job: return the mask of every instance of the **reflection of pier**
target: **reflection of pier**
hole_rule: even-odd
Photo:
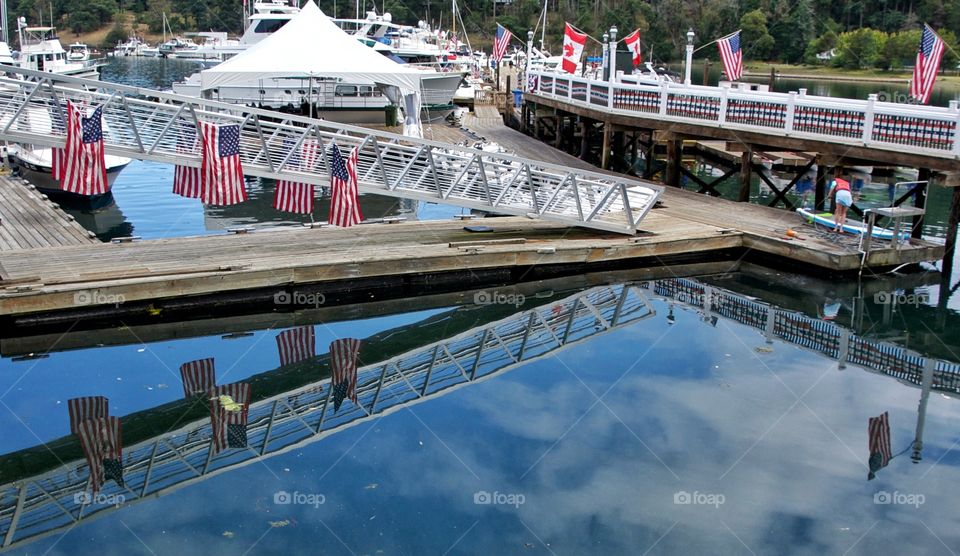
[[[678,278],[648,282],[646,287],[658,295],[701,310],[704,318],[723,317],[761,330],[768,342],[776,338],[805,348],[838,360],[841,368],[850,363],[891,376],[911,385],[922,386],[924,377],[924,368],[932,368],[932,389],[960,392],[960,364],[925,357],[908,349],[885,342],[866,339],[834,323],[810,317],[798,312],[786,310],[691,279]]]
[[[430,398],[441,396],[470,383],[481,381],[525,363],[553,354],[559,349],[653,315],[643,291],[633,286],[597,287],[553,303],[476,328],[373,365],[357,369],[356,403],[347,403],[337,412],[330,404],[334,389],[328,379],[257,401],[249,407],[247,448],[213,452],[209,420],[201,419],[173,432],[124,448],[124,488],[110,482],[101,493],[105,495],[124,495],[127,505],[161,495],[255,461],[301,447],[333,433]],[[21,546],[94,517],[114,512],[124,506],[93,506],[83,503],[88,471],[85,461],[74,461],[50,472],[0,487],[0,532],[4,549]]]

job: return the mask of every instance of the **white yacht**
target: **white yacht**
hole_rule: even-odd
[[[249,105],[297,113],[308,114],[313,103],[313,114],[319,117],[346,123],[384,123],[384,113],[390,101],[372,82],[354,83],[321,78],[311,80],[296,78],[266,78],[241,86],[226,86],[212,90],[212,99],[224,102]],[[283,0],[254,3],[255,10],[243,35],[235,46],[224,46],[218,50],[225,59],[243,51],[279,29],[299,13],[299,8]],[[426,69],[431,75],[422,80],[421,100],[423,121],[434,121],[443,119],[453,111],[452,97],[462,79],[459,73],[441,73]],[[174,93],[196,97],[200,96],[200,72],[172,85]]]
[[[199,47],[192,39],[185,37],[175,37],[159,45],[158,50],[161,57],[175,58],[184,57],[188,57],[192,52],[196,51]]]
[[[25,19],[21,17],[18,21],[18,30],[20,42],[20,51],[18,64],[21,68],[91,79],[99,79],[99,66],[88,62],[70,61],[65,50],[59,40],[54,27],[27,27]]]
[[[83,62],[90,59],[90,51],[87,45],[83,43],[76,42],[69,45],[67,53],[67,60],[73,62]]]

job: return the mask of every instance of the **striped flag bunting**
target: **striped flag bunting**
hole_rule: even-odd
[[[70,399],[67,401],[70,423],[70,430],[71,434],[78,434],[80,423],[87,420],[107,417],[109,414],[109,409],[108,398],[101,396],[90,396]]]
[[[315,332],[313,326],[303,326],[296,328],[284,331],[277,335],[276,339],[281,367],[305,360],[316,356],[315,345]]]
[[[925,23],[922,33],[910,86],[910,96],[922,104],[928,104],[944,51],[945,45],[942,39]]]
[[[332,341],[329,348],[332,372],[334,411],[338,411],[344,399],[348,398],[356,404],[358,399],[356,394],[357,374],[357,362],[361,341],[357,339],[348,338]]]
[[[272,207],[278,210],[295,213],[308,214],[312,213],[314,208],[314,189],[313,184],[299,182],[288,180],[278,180]],[[318,139],[310,138],[303,141],[298,150],[293,156],[293,169],[309,172],[314,169],[321,156],[321,145]]]
[[[61,183],[61,188],[66,191],[83,195],[95,195],[107,193],[110,189],[107,179],[103,135],[102,106],[98,106],[89,117],[85,116],[82,107],[66,101],[66,140],[64,148],[58,152],[54,149],[53,174]]]
[[[742,64],[741,31],[739,31],[720,39],[717,42],[721,58],[727,78],[731,81],[738,81],[742,76]]]
[[[211,448],[214,454],[218,453],[227,448],[247,448],[247,422],[251,396],[251,389],[248,383],[234,383],[215,387],[209,390],[212,435],[211,442]]]
[[[101,417],[82,421],[78,426],[78,437],[89,468],[89,478],[88,483],[93,493],[97,493],[107,479],[113,479],[118,485],[123,486],[122,443],[121,423],[119,417]]]
[[[500,62],[506,54],[512,36],[511,32],[498,23],[493,47],[492,56],[495,61]]]
[[[192,166],[176,165],[174,170],[173,193],[188,198],[201,198],[202,169]],[[195,152],[199,142],[195,125],[180,121],[180,133],[177,138],[176,147],[176,152],[180,154],[191,154]]]
[[[874,479],[877,471],[887,466],[892,457],[890,425],[889,424],[888,412],[885,412],[877,417],[871,417],[868,421],[868,440],[870,456],[869,459],[869,469],[868,480]]]
[[[240,126],[236,124],[219,125],[206,122],[199,123],[203,146],[201,154],[201,169],[202,185],[201,200],[204,204],[217,205],[232,205],[248,200],[245,186],[239,148],[240,136]]]
[[[180,367],[180,373],[183,385],[185,399],[198,394],[204,394],[215,386],[216,382],[215,377],[215,365],[214,358],[205,358],[184,363]]]
[[[349,227],[362,221],[363,217],[360,209],[357,179],[357,167],[359,151],[359,147],[354,147],[346,159],[342,155],[338,146],[334,142],[331,146],[330,155],[331,202],[328,220],[329,224],[341,227]]]

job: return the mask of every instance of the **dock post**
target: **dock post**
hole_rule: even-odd
[[[645,161],[643,177],[646,179],[652,179],[655,174],[656,156],[656,144],[652,130],[648,137],[648,141],[644,146],[644,155]]]
[[[611,124],[608,122],[604,122],[602,130],[603,136],[601,158],[601,169],[609,169],[610,159]]]
[[[584,161],[588,160],[589,142],[589,129],[590,125],[588,120],[584,118],[580,120],[581,134],[581,141],[579,158]]]
[[[680,169],[682,162],[682,140],[671,137],[667,141],[667,159],[665,181],[666,185],[680,188],[681,174]]]
[[[816,211],[824,211],[826,192],[827,169],[822,158],[817,160],[817,171],[815,187],[815,201],[814,205]]]
[[[558,110],[555,119],[555,134],[554,147],[561,150],[562,144],[564,121],[564,113]]]
[[[947,309],[947,303],[951,295],[951,284],[956,246],[957,231],[960,226],[960,186],[952,187],[952,193],[945,239],[944,254],[941,265],[941,282],[939,292],[937,319],[938,328],[942,330],[946,323]]]
[[[920,168],[918,174],[918,181],[927,182],[922,187],[917,189],[914,198],[914,206],[918,208],[926,207],[926,198],[929,190],[932,172],[927,168]],[[913,216],[912,230],[911,237],[915,239],[922,239],[923,232],[924,214]]]
[[[752,146],[748,146],[741,155],[740,187],[737,202],[748,202],[751,188],[752,166]]]

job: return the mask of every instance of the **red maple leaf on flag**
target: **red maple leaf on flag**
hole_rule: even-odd
[[[564,52],[564,57],[568,58],[572,58],[574,54],[574,46],[571,44],[566,44],[563,46]]]

